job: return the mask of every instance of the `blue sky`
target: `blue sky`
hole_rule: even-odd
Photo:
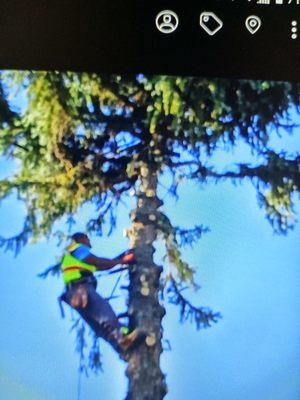
[[[208,225],[212,231],[201,239],[194,249],[184,251],[185,258],[197,269],[197,279],[203,289],[188,296],[197,305],[209,306],[222,313],[223,319],[210,329],[197,332],[194,326],[178,324],[178,311],[175,306],[167,305],[167,315],[164,320],[164,335],[171,343],[173,351],[165,352],[162,358],[162,367],[167,376],[169,393],[166,399],[245,400],[298,400],[300,396],[300,315],[299,225],[286,237],[274,235],[263,211],[257,205],[255,190],[249,182],[235,185],[225,182],[218,185],[197,186],[187,183],[181,188],[179,202],[164,197],[165,208],[175,223],[188,227],[197,224]],[[0,271],[1,287],[0,397],[9,400],[76,400],[76,388],[78,359],[74,351],[74,334],[69,332],[70,321],[61,319],[56,300],[63,287],[60,279],[50,278],[45,281],[37,278],[37,274],[55,262],[60,253],[53,241],[27,246],[16,259],[9,253],[0,252],[1,267]],[[101,343],[105,373],[82,380],[82,399],[122,400],[126,391],[125,366],[106,343]],[[122,207],[119,213],[118,230],[109,238],[93,238],[94,251],[99,255],[112,256],[126,248],[127,243],[122,233],[129,224],[128,213],[130,208]],[[11,196],[0,204],[0,235],[6,236],[17,233],[21,226],[24,213],[23,205]],[[242,145],[235,154],[216,153],[215,163],[222,164],[250,157]],[[103,277],[99,281],[99,291],[105,295],[109,294],[116,278]],[[274,146],[295,149],[298,139],[286,136],[280,141],[274,138]],[[82,229],[84,220],[92,213],[90,207],[84,207],[80,213],[76,229]],[[6,160],[0,159],[0,178],[12,171],[12,164]],[[118,312],[124,310],[124,302],[122,298],[111,302]],[[297,208],[298,217],[300,209],[298,201]]]

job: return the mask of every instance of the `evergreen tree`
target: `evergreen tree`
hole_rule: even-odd
[[[13,175],[0,181],[0,201],[15,191],[25,204],[27,212],[22,232],[11,238],[1,238],[0,243],[3,247],[17,252],[30,241],[55,234],[54,224],[63,217],[73,218],[79,207],[86,203],[93,203],[97,210],[88,222],[87,231],[99,235],[105,222],[109,224],[111,230],[115,228],[118,204],[133,191],[136,199],[136,207],[131,213],[132,224],[127,233],[132,247],[136,249],[137,264],[129,271],[129,293],[127,314],[130,326],[146,328],[148,333],[145,343],[130,353],[127,371],[129,382],[127,400],[163,399],[166,393],[166,384],[159,362],[162,349],[162,321],[165,311],[162,300],[166,298],[180,307],[181,320],[192,319],[198,328],[208,327],[221,316],[206,308],[193,306],[182,294],[183,285],[198,288],[193,276],[195,272],[182,258],[182,246],[194,244],[208,229],[201,225],[190,228],[173,226],[172,217],[164,212],[158,190],[158,185],[164,175],[172,177],[168,189],[171,196],[178,196],[177,188],[186,180],[198,182],[202,185],[224,181],[250,180],[257,190],[259,205],[265,208],[267,217],[276,232],[286,234],[295,224],[294,206],[295,196],[300,187],[300,154],[276,153],[272,146],[272,136],[282,128],[293,133],[295,126],[291,114],[300,110],[299,85],[288,83],[169,77],[171,76],[117,75],[47,72],[2,72],[0,90],[0,153],[18,161],[18,169]],[[256,161],[251,164],[238,164],[221,171],[211,162],[216,150],[229,151],[242,143],[246,143]],[[168,273],[154,262],[154,245],[158,238],[164,243],[166,259],[172,267]],[[25,110],[16,110],[8,96],[17,88],[26,94]],[[57,265],[45,274],[58,272]]]

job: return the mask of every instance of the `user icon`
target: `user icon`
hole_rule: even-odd
[[[164,10],[157,15],[156,20],[156,25],[159,31],[163,33],[168,34],[174,32],[177,28],[179,24],[179,19],[176,13],[172,11],[168,10]]]

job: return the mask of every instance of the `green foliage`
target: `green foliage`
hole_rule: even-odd
[[[291,197],[291,193],[294,189],[294,185],[292,181],[288,181],[285,185],[281,187],[276,187],[271,189],[264,194],[260,194],[260,199],[261,203],[265,206],[267,213],[267,217],[273,226],[276,231],[281,231],[286,232],[294,226],[294,222],[296,222],[296,217],[293,211],[293,206]]]
[[[191,229],[183,229],[179,227],[173,227],[173,226],[169,218],[163,213],[158,213],[156,220],[157,231],[160,233],[165,245],[166,250],[165,259],[169,262],[171,266],[175,267],[175,271],[173,271],[173,275],[176,274],[177,279],[181,282],[189,282],[193,288],[198,288],[194,280],[194,276],[195,270],[191,268],[187,262],[183,260],[180,248],[186,246],[192,246],[202,237],[203,233],[208,233],[209,229],[202,226],[196,226]]]
[[[164,76],[136,76],[102,75],[82,73],[36,72],[13,72],[1,73],[0,100],[0,152],[12,158],[17,162],[18,170],[14,175],[0,182],[0,200],[14,191],[25,202],[29,217],[29,230],[23,244],[28,240],[30,235],[34,239],[51,234],[54,223],[67,215],[72,216],[85,202],[93,202],[98,208],[98,215],[90,221],[88,227],[90,231],[100,231],[106,219],[115,224],[114,206],[135,186],[142,161],[154,163],[160,172],[167,170],[179,177],[175,186],[185,177],[200,180],[213,176],[217,181],[218,173],[207,166],[207,160],[214,151],[225,143],[228,148],[235,146],[241,137],[258,157],[268,159],[263,155],[269,152],[270,130],[286,125],[288,129],[292,129],[292,123],[286,124],[292,104],[299,108],[299,86],[294,84],[269,82],[213,80]],[[287,201],[281,196],[276,196],[278,202],[283,201],[271,213],[268,203],[270,189],[275,196],[284,185],[274,185],[265,179],[265,200],[267,212],[280,227],[281,209],[288,221],[284,226],[290,226],[292,221],[286,211]],[[24,109],[16,110],[9,95],[17,91],[26,97]],[[292,195],[295,191],[295,185],[290,185],[287,193],[292,204]],[[189,173],[193,164],[197,166],[197,173]],[[284,166],[282,176],[286,173]]]

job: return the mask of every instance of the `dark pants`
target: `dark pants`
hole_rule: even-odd
[[[109,302],[99,295],[96,291],[96,286],[92,283],[80,283],[79,285],[75,284],[67,289],[63,297],[64,301],[77,311],[93,330],[97,337],[101,337],[107,341],[118,351],[118,340],[121,334],[120,331],[121,326],[117,317],[109,303]],[[83,307],[72,307],[72,298],[77,295],[80,291],[86,291],[87,297],[87,304]]]

